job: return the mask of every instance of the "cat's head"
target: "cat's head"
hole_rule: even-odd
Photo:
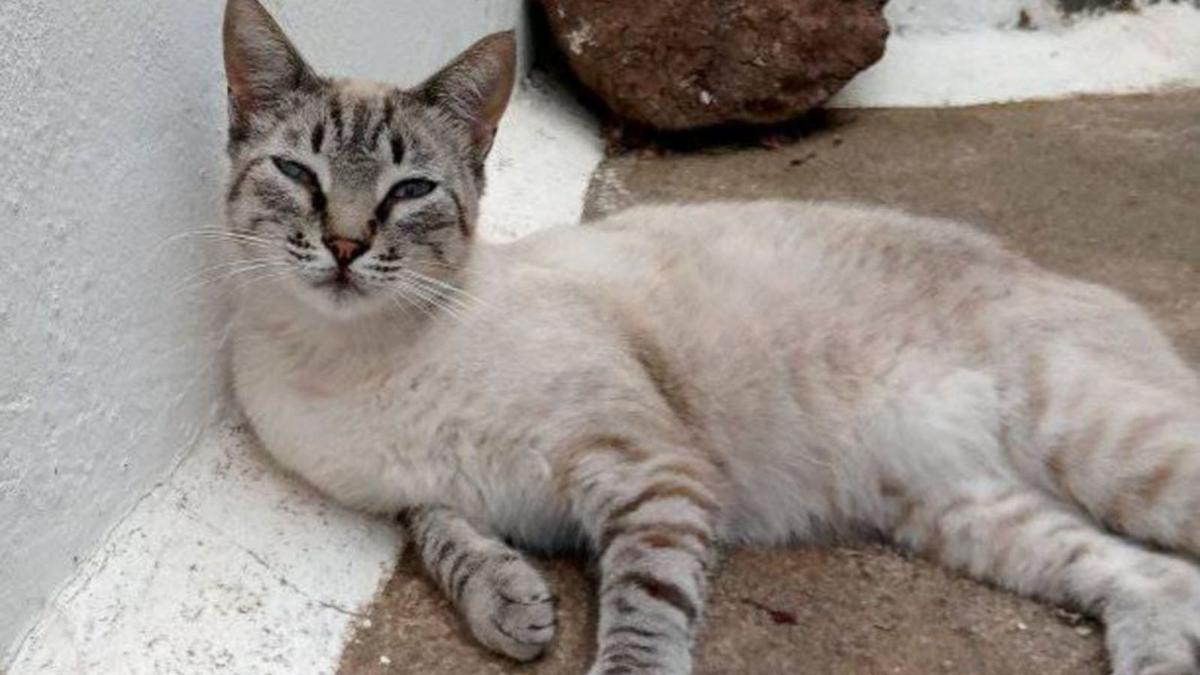
[[[238,269],[256,285],[282,289],[330,316],[355,316],[427,297],[464,265],[469,253],[484,184],[484,162],[513,87],[517,48],[512,32],[487,36],[419,87],[407,90],[381,84],[319,76],[308,64],[257,0],[228,0],[224,29],[224,55],[229,88],[231,178],[226,219],[241,256]]]

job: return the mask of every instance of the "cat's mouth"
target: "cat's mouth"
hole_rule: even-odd
[[[342,300],[355,296],[364,296],[365,292],[361,285],[344,269],[340,269],[326,279],[316,284],[316,287],[333,295],[335,299]]]

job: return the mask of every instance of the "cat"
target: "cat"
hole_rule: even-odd
[[[337,501],[371,513],[401,514],[422,563],[483,645],[520,661],[543,654],[555,634],[554,596],[537,570],[516,549],[588,548],[597,561],[599,620],[592,674],[692,672],[691,650],[721,546],[802,543],[825,533],[883,532],[896,545],[1022,594],[1077,607],[1104,620],[1113,671],[1119,675],[1200,674],[1200,381],[1140,309],[1113,291],[1047,272],[969,226],[860,205],[771,202],[638,206],[591,225],[553,229],[504,246],[480,242],[475,231],[488,151],[514,85],[517,49],[511,32],[486,37],[420,86],[410,89],[318,76],[256,0],[228,0],[224,45],[230,100],[228,235],[241,269],[257,276],[237,293],[232,368],[237,399],[270,455]]]

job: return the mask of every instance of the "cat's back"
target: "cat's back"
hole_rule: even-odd
[[[676,308],[702,304],[692,316],[705,313],[704,308],[758,315],[778,310],[777,302],[819,310],[825,304],[845,312],[848,305],[902,304],[911,309],[914,299],[924,305],[954,303],[947,293],[931,293],[931,289],[983,288],[999,294],[1015,277],[1042,275],[1037,267],[1005,249],[996,239],[965,225],[866,205],[788,201],[751,201],[636,206],[582,227],[560,229],[523,243],[518,257],[523,265],[540,271],[553,270],[582,285],[620,291],[636,296],[635,303],[643,306],[660,302]]]
[[[922,344],[941,353],[960,352],[961,358],[947,358],[951,366],[985,357],[979,350],[1005,343],[994,334],[1028,303],[1021,295],[1051,276],[1005,248],[990,236],[955,222],[918,217],[891,210],[851,204],[764,201],[638,206],[590,224],[538,235],[516,247],[509,270],[521,287],[510,294],[557,307],[586,307],[606,329],[652,335],[679,368],[708,387],[747,377],[749,390],[804,361],[829,364],[830,376],[867,380],[892,372]]]
[[[850,265],[859,276],[903,267],[908,276],[923,271],[914,264],[922,261],[924,270],[936,274],[961,271],[966,268],[1023,266],[1023,260],[1005,249],[998,240],[969,226],[947,220],[917,216],[893,209],[850,203],[763,200],[742,202],[714,202],[694,204],[659,204],[633,207],[595,223],[594,228],[642,240],[663,253],[698,245],[708,252],[745,259],[748,264],[765,262],[782,255],[797,272],[843,271]]]

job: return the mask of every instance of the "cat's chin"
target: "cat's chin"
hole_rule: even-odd
[[[383,294],[365,289],[360,286],[350,286],[326,283],[314,285],[307,284],[291,290],[301,304],[311,309],[323,317],[334,320],[348,320],[359,319],[386,312],[390,306]]]

